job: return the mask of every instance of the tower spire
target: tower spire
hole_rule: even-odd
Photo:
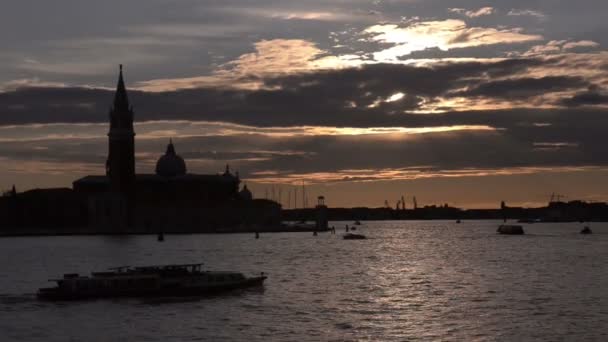
[[[133,222],[132,217],[133,199],[135,195],[135,158],[134,141],[135,133],[133,127],[133,112],[130,108],[125,85],[122,65],[119,66],[119,76],[113,106],[110,111],[110,130],[108,134],[108,158],[106,164],[106,172],[109,179],[112,193],[120,194],[126,201],[126,214],[124,224],[131,225]]]
[[[114,111],[121,111],[128,112],[130,108],[129,107],[129,103],[126,89],[123,76],[123,67],[120,63],[119,72],[119,77],[115,95],[114,102]]]
[[[172,138],[170,138],[170,141],[167,147],[166,154],[169,155],[176,155],[175,149],[173,144],[172,142]]]

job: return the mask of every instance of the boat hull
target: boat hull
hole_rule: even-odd
[[[202,296],[255,287],[262,286],[266,276],[248,278],[242,281],[222,284],[205,285],[197,286],[177,286],[144,290],[140,289],[131,289],[117,290],[111,289],[92,291],[67,291],[60,288],[44,288],[39,290],[37,294],[37,299],[54,301],[61,300],[76,300],[106,298],[129,297],[173,297],[196,296]]]
[[[499,234],[508,235],[523,235],[524,233],[523,227],[518,225],[500,225],[497,231]]]
[[[362,240],[366,239],[366,236],[359,234],[345,234],[343,237],[344,240]]]

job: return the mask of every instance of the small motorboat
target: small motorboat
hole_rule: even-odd
[[[60,279],[50,280],[57,283],[56,287],[38,289],[37,298],[44,300],[70,300],[100,298],[127,297],[197,296],[262,285],[267,276],[262,273],[258,276],[248,277],[238,272],[203,271],[200,264],[154,266],[136,267],[125,266],[110,269],[105,272],[94,272],[89,276],[82,276],[76,273],[66,274]]]
[[[524,234],[523,226],[519,225],[511,225],[503,224],[498,227],[497,232],[501,234],[508,235],[520,235]]]
[[[592,234],[592,230],[587,226],[585,226],[580,232],[580,234]]]
[[[366,239],[366,236],[361,234],[348,233],[343,235],[343,239],[348,240],[359,240]]]

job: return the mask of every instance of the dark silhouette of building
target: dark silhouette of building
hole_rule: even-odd
[[[163,177],[170,177],[181,176],[185,175],[187,171],[186,166],[184,159],[180,156],[175,153],[175,148],[171,139],[164,154],[158,161],[156,165],[156,174]]]
[[[119,202],[118,206],[124,208],[124,214],[125,220],[124,225],[129,226],[133,226],[133,209],[135,198],[135,185],[136,181],[135,168],[135,134],[133,126],[134,113],[129,103],[128,97],[123,77],[122,66],[120,64],[119,78],[114,99],[113,106],[110,111],[110,129],[108,135],[108,157],[106,163],[106,175],[109,179],[111,191],[114,195],[114,200]]]
[[[166,232],[195,230],[201,231],[229,229],[239,225],[264,224],[279,224],[281,209],[277,202],[254,200],[246,186],[239,194],[240,180],[238,173],[233,174],[227,164],[224,174],[203,175],[187,173],[186,161],[177,154],[175,146],[170,139],[165,154],[159,157],[154,174],[135,174],[135,135],[133,124],[133,110],[129,103],[121,66],[113,107],[110,112],[109,151],[105,176],[88,176],[75,181],[72,186],[76,192],[87,199],[89,211],[89,224],[101,229],[108,227],[117,232],[133,230],[147,232],[162,231]]]
[[[133,126],[133,111],[129,104],[128,97],[123,78],[122,65],[120,67],[119,78],[115,95],[113,107],[110,112],[110,129],[108,135],[108,156],[106,164],[106,175],[109,177],[112,190],[119,193],[129,194],[133,194],[135,183],[135,134]]]
[[[27,233],[32,234],[51,234],[68,232],[84,232],[86,221],[87,210],[83,200],[69,188],[32,189],[18,194],[14,186],[11,191],[5,193],[0,198],[0,234],[18,235]]]
[[[47,227],[68,227],[83,226],[84,232],[106,233],[205,232],[255,230],[262,225],[267,228],[281,226],[281,206],[273,201],[254,199],[252,194],[246,186],[240,191],[240,178],[237,171],[234,175],[227,164],[224,173],[204,175],[188,173],[185,160],[177,154],[175,146],[170,139],[165,153],[158,158],[154,174],[135,174],[135,151],[134,112],[129,102],[121,64],[113,105],[110,111],[110,127],[108,135],[108,155],[104,175],[90,175],[74,181],[73,189],[36,189],[36,196],[26,193],[18,194],[13,190],[13,194],[3,196],[0,201],[0,212],[10,216],[12,226],[31,227],[37,225],[26,223],[22,212],[27,211],[28,215],[35,216],[36,211],[44,212],[44,206],[54,207],[61,217],[48,217],[50,221],[39,223]]]

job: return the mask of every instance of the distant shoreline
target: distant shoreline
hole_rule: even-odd
[[[8,237],[63,236],[131,236],[148,235],[155,236],[162,232],[129,231],[125,232],[95,231],[86,231],[86,229],[58,231],[53,231],[48,229],[40,230],[31,229],[30,231],[13,231],[15,232],[4,231],[0,232],[0,238]],[[249,227],[245,229],[240,229],[204,230],[187,230],[165,231],[161,234],[168,235],[197,235],[204,234],[208,235],[225,234],[237,234],[274,233],[310,233],[314,231],[321,232],[326,232],[330,230],[324,230],[309,228],[273,227],[254,229]]]
[[[122,233],[102,231],[88,232],[83,229],[69,231],[52,231],[46,229],[42,230],[32,230],[28,232],[8,232],[6,231],[0,232],[0,238],[25,237],[75,236],[113,236],[117,237],[124,236],[156,236],[160,232],[151,232],[135,231]],[[207,235],[230,234],[255,234],[256,232],[261,234],[276,233],[310,233],[315,231],[320,232],[330,232],[332,229],[324,230],[319,230],[312,228],[296,228],[284,226],[282,227],[253,229],[249,228],[243,229],[227,229],[210,231],[192,230],[173,231],[163,232],[164,235]],[[453,219],[402,219],[398,220],[359,220],[363,223],[368,222],[403,221],[441,221],[455,223]],[[490,219],[481,218],[477,219],[469,219],[461,221],[461,225],[466,226],[466,222],[477,221],[494,221],[498,224],[503,221],[500,219]],[[548,221],[546,222],[524,223],[529,225],[536,224],[565,223],[581,223],[578,221]],[[350,226],[356,227],[351,220],[336,220],[330,222],[330,226],[336,222],[344,223]],[[597,223],[608,222],[608,220],[601,220],[597,221],[584,221],[587,223]],[[335,231],[342,231],[345,226],[337,226]]]
[[[385,207],[375,208],[360,207],[350,208],[328,208],[327,213],[329,221],[384,220],[500,220],[506,219],[533,222],[608,222],[608,204],[599,202],[590,203],[581,201],[559,202],[555,201],[550,203],[545,207],[532,208],[510,207],[503,203],[497,209],[463,209],[450,206],[446,204],[437,206],[433,205],[409,209]],[[314,208],[304,209],[282,209],[282,221],[291,221],[310,220],[315,217]]]

